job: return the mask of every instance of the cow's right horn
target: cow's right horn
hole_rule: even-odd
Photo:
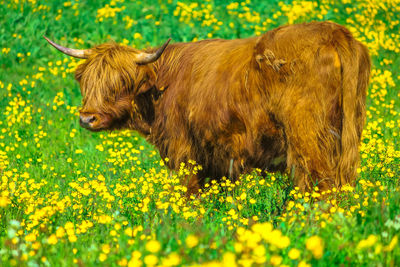
[[[61,46],[52,41],[45,36],[43,36],[50,44],[58,50],[67,55],[78,58],[85,59],[90,55],[91,51],[90,49],[81,50],[77,49],[73,49]]]

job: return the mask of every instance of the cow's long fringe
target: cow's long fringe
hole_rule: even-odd
[[[89,57],[89,59],[79,66],[76,71],[75,76],[80,83],[82,95],[84,96],[83,102],[85,107],[106,112],[110,112],[111,103],[115,101],[122,95],[135,94],[134,89],[138,82],[147,79],[154,78],[155,75],[150,66],[140,66],[135,63],[135,58],[139,51],[129,47],[119,45],[113,42],[109,42],[98,46],[92,49],[93,53]],[[117,110],[112,112],[118,112]]]

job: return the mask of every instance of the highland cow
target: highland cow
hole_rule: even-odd
[[[365,101],[370,71],[370,60],[367,49],[359,42],[355,40],[346,28],[331,22],[314,22],[296,25],[283,26],[256,37],[231,40],[216,39],[187,43],[168,44],[169,40],[160,48],[143,51],[114,43],[106,43],[87,50],[70,49],[59,45],[46,38],[55,48],[68,55],[87,59],[84,63],[78,66],[75,76],[80,85],[83,98],[83,106],[79,113],[81,126],[92,131],[126,129],[136,130],[159,149],[162,158],[169,157],[168,168],[177,170],[182,162],[194,160],[203,167],[201,171],[185,180],[189,193],[195,193],[203,186],[207,177],[217,179],[224,176],[234,180],[241,174],[256,168],[268,171],[288,172],[294,180],[294,184],[304,191],[310,190],[316,185],[322,190],[354,183],[359,162],[359,146],[365,118]]]

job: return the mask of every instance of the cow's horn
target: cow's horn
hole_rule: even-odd
[[[136,63],[139,64],[148,64],[156,61],[161,55],[164,51],[171,39],[170,37],[163,45],[163,46],[159,48],[156,52],[152,53],[147,53],[143,52],[138,55],[137,58]]]
[[[57,44],[49,39],[45,36],[43,36],[50,44],[58,50],[67,55],[78,58],[85,59],[86,59],[91,52],[91,50],[89,49],[82,50],[76,49],[67,48]]]

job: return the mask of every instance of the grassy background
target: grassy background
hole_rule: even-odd
[[[400,60],[398,56],[400,50],[399,1],[324,0],[316,1],[248,1],[240,2],[218,1],[195,2],[181,1],[0,1],[0,217],[0,262],[2,266],[91,266],[190,265],[195,264],[223,266],[280,265],[296,266],[341,264],[348,265],[400,265],[400,251],[397,244],[400,225],[399,201],[400,149],[399,139],[400,109]],[[84,49],[111,40],[140,48],[161,45],[169,36],[175,42],[215,38],[241,38],[261,34],[280,25],[314,20],[331,20],[347,26],[357,38],[369,47],[374,65],[368,95],[367,119],[361,147],[362,162],[356,188],[348,187],[333,192],[333,197],[317,203],[312,196],[319,193],[300,194],[287,178],[279,174],[268,174],[265,180],[256,170],[235,184],[226,181],[219,185],[211,181],[200,197],[187,202],[183,199],[185,188],[179,185],[179,178],[198,169],[195,163],[188,163],[175,174],[166,169],[156,150],[134,132],[92,133],[79,127],[78,110],[81,102],[79,87],[72,76],[79,61],[61,54],[47,44],[42,34],[66,46]]]

